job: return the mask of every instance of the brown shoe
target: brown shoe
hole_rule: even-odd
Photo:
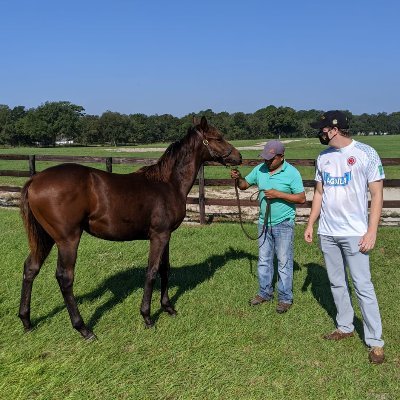
[[[272,299],[266,299],[257,294],[253,299],[249,300],[249,304],[252,306],[260,305],[261,304],[269,301]]]
[[[336,341],[348,338],[354,336],[354,333],[352,332],[347,333],[343,332],[338,329],[335,330],[329,334],[324,335],[323,338],[327,340],[332,340]]]
[[[383,347],[373,346],[375,347],[371,347],[369,351],[369,361],[374,364],[382,364],[384,361],[385,360],[384,351]]]
[[[278,302],[278,304],[276,308],[276,312],[282,314],[282,313],[286,313],[292,305],[291,303],[286,303]]]

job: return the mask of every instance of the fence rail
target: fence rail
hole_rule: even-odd
[[[36,163],[40,161],[53,161],[59,163],[69,162],[82,163],[97,163],[104,164],[106,171],[111,172],[114,164],[129,164],[150,165],[155,163],[159,159],[153,158],[111,157],[73,156],[33,155],[0,155],[0,160],[7,160],[11,161],[26,160],[28,164],[28,170],[0,170],[0,176],[21,177],[30,177],[36,173]],[[206,162],[200,169],[198,177],[194,183],[199,187],[199,193],[198,197],[187,197],[187,204],[199,204],[200,223],[205,223],[205,207],[210,205],[223,206],[237,206],[237,199],[227,199],[207,198],[205,192],[205,187],[210,186],[219,186],[232,187],[235,182],[231,179],[205,179],[204,174],[204,166],[220,166],[220,164],[215,162]],[[291,164],[297,166],[315,166],[315,159],[287,159]],[[400,179],[384,179],[384,188],[400,188]],[[391,166],[400,165],[400,158],[383,158],[381,163],[385,166]],[[384,208],[400,208],[400,199],[398,200],[384,200],[383,205]],[[14,186],[0,186],[0,192],[20,192],[22,187]],[[258,200],[252,200],[240,199],[241,206],[258,207]],[[242,165],[249,166],[254,166],[260,164],[260,159],[247,159],[242,161]],[[314,187],[314,180],[303,180],[304,187],[310,188]],[[302,208],[311,208],[311,201],[306,201],[306,203],[296,206]]]

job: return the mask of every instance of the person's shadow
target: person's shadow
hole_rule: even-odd
[[[307,275],[301,290],[305,292],[310,286],[311,292],[316,300],[332,319],[335,324],[337,311],[334,302],[330,287],[330,284],[326,269],[321,265],[313,263],[310,263],[305,265],[307,269]],[[364,336],[362,322],[356,315],[354,318],[354,324],[355,330],[361,339],[364,339]]]
[[[201,283],[210,279],[218,269],[222,268],[229,261],[241,259],[248,259],[249,266],[248,266],[250,273],[253,268],[253,262],[258,259],[255,255],[229,247],[224,253],[213,255],[196,264],[190,264],[177,268],[172,267],[170,270],[169,281],[169,288],[177,287],[178,288],[171,298],[172,304],[175,304],[181,295],[188,291],[192,290]],[[92,291],[75,297],[78,303],[89,301],[93,301],[100,298],[105,295],[112,294],[108,301],[98,307],[90,318],[85,324],[92,329],[102,317],[106,313],[123,301],[134,291],[143,288],[146,274],[146,266],[136,268],[129,268],[113,275],[104,280],[97,288]],[[64,304],[55,307],[50,313],[34,319],[34,325],[36,325],[41,321],[53,316],[65,309]],[[159,305],[159,300],[157,308],[157,300],[153,294],[152,304],[156,312],[152,314],[152,320],[156,322],[162,312]],[[157,279],[154,289],[160,289],[159,279]]]

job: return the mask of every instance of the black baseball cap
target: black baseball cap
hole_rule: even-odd
[[[327,127],[336,127],[340,129],[349,129],[349,124],[347,116],[342,112],[338,110],[332,110],[326,112],[316,121],[310,124],[311,128],[320,129]]]

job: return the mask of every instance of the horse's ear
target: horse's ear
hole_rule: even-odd
[[[205,116],[202,116],[200,123],[200,126],[201,130],[205,132],[208,131],[209,128],[207,120]]]
[[[194,115],[193,114],[192,121],[193,125],[198,125],[199,123],[199,122],[198,118]]]

